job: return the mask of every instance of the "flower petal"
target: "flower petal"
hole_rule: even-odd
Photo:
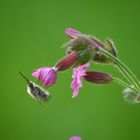
[[[71,88],[74,90],[73,95],[72,97],[76,97],[78,95],[79,89],[80,88],[82,87],[82,82],[83,78],[86,74],[86,70],[89,66],[89,63],[87,63],[83,65],[76,68],[74,68],[73,75],[72,76],[73,80],[71,84]]]
[[[40,80],[40,76],[42,68],[40,68],[36,70],[32,73],[32,76],[39,80]]]

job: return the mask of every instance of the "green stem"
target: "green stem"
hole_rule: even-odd
[[[119,63],[120,64],[116,63],[116,66],[120,69],[122,73],[126,75],[125,77],[129,79],[128,82],[130,82],[134,84],[134,86],[138,89],[140,89],[139,85],[140,87],[139,82],[135,76],[130,70],[130,69],[127,68],[126,65],[124,65],[121,61],[121,64]],[[129,80],[130,80],[131,81],[129,81]]]
[[[124,69],[119,65],[116,64],[116,66],[118,69],[124,76],[128,81],[129,83],[133,85],[134,83],[132,79],[127,76],[128,75]],[[136,84],[135,83],[135,85],[136,85]]]
[[[140,90],[140,87],[139,82],[135,76],[125,64],[122,63],[124,62],[122,62],[116,57],[112,55],[112,54],[101,48],[99,48],[100,52],[106,56],[112,59],[112,60],[121,71],[125,76],[128,81],[132,83],[132,85],[135,85],[133,86],[137,89],[135,90]]]
[[[127,83],[119,79],[120,78],[113,77],[113,80],[118,83],[127,88],[129,88],[136,92],[136,93],[140,92],[137,90],[133,87]]]

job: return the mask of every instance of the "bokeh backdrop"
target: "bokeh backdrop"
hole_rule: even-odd
[[[140,4],[139,0],[106,0],[102,1],[98,0],[72,0],[68,1],[64,0],[1,0],[0,3],[0,29],[1,38],[0,41],[0,112],[0,140],[68,140],[70,136],[75,135],[81,136],[83,140],[139,140],[140,124],[140,104],[129,104],[124,101],[122,95],[123,87],[120,86],[113,82],[107,85],[95,85],[84,82],[84,87],[81,89],[78,97],[74,99],[71,98],[72,94],[72,90],[70,87],[72,69],[65,72],[59,73],[57,82],[55,86],[49,89],[49,91],[52,95],[52,99],[47,103],[41,105],[33,100],[26,92],[26,86],[25,82],[19,74],[19,71],[25,74],[30,79],[36,82],[36,80],[31,75],[34,69],[45,66],[53,66],[59,59],[65,55],[65,49],[60,47],[69,40],[63,31],[68,27],[72,27],[81,31],[81,32],[95,36],[103,41],[105,37],[110,36],[114,41],[117,47],[119,56],[132,70],[140,80],[140,66],[139,62],[140,58],[140,47],[139,43],[140,39]],[[111,66],[93,64],[90,69],[109,72],[113,75],[117,76],[121,76],[116,69]]]

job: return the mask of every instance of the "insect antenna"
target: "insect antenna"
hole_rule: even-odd
[[[18,73],[25,79],[26,83],[29,83],[30,82],[29,79],[28,79],[20,72]]]

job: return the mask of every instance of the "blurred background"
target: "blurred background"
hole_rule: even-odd
[[[77,135],[81,136],[83,140],[139,140],[139,135],[140,125],[139,121],[140,115],[140,104],[129,104],[124,101],[122,95],[123,87],[120,86],[113,82],[107,85],[98,85],[90,84],[84,81],[84,85],[80,92],[78,97],[74,99],[71,98],[73,90],[70,87],[72,70],[59,73],[57,82],[55,86],[49,89],[49,91],[52,95],[52,99],[47,103],[42,106],[31,98],[26,91],[26,86],[25,82],[19,74],[19,71],[26,75],[30,79],[35,82],[38,82],[30,74],[37,68],[45,66],[53,66],[59,59],[65,55],[65,49],[60,47],[69,40],[68,39],[64,32],[65,28],[72,27],[84,33],[96,36],[104,42],[104,38],[110,36],[114,41],[117,47],[119,56],[132,70],[140,80],[140,67],[139,63],[140,57],[139,53],[140,49],[139,40],[140,42],[140,2],[137,0],[130,1],[124,0],[125,1],[119,0],[115,1],[111,0],[102,1],[96,0],[69,0],[71,1],[62,0],[0,0],[0,15],[1,13],[0,30],[1,37],[0,46],[0,74],[0,131],[0,140],[68,140],[69,136]],[[116,69],[111,66],[93,64],[90,69],[108,72],[115,76],[121,76]]]

